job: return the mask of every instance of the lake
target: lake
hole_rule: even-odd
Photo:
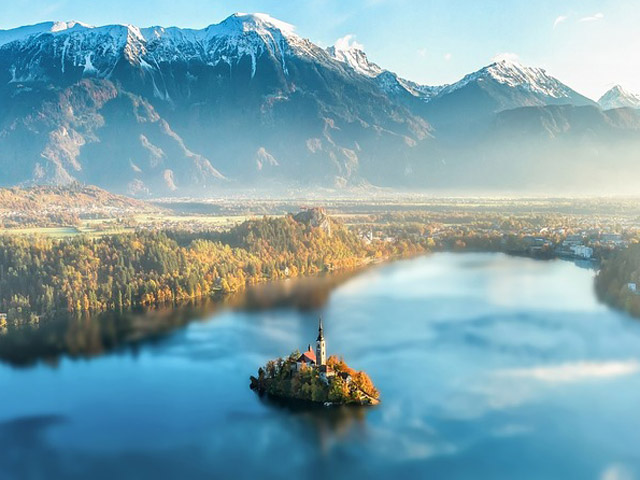
[[[0,479],[221,478],[307,478],[562,479],[626,480],[640,477],[640,323],[597,302],[593,289],[594,271],[563,261],[539,261],[496,254],[436,254],[372,268],[335,287],[322,307],[310,310],[285,306],[264,310],[222,309],[159,338],[85,359],[63,355],[54,366],[42,362],[26,367],[0,365]],[[367,371],[381,393],[382,404],[373,408],[292,408],[260,399],[249,388],[249,376],[270,359],[314,342],[319,314],[323,317],[328,352],[342,355],[351,366]]]

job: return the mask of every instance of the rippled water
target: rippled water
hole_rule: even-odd
[[[337,287],[322,310],[302,312],[292,308],[256,312],[224,311],[137,350],[109,354],[90,360],[62,359],[56,368],[44,365],[28,368],[0,367],[0,478],[295,478],[405,478],[487,479],[491,478],[627,480],[640,477],[640,323],[597,302],[592,288],[593,271],[563,261],[543,262],[494,254],[441,254],[388,265],[367,272]],[[368,372],[382,394],[382,405],[371,409],[293,409],[262,401],[248,389],[248,377],[268,359],[305,346],[314,339],[318,313],[324,317],[329,353],[341,353],[350,365]]]

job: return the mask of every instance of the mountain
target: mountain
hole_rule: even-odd
[[[547,74],[544,69],[525,66],[517,62],[504,59],[493,63],[488,66],[466,76],[459,81],[442,89],[438,97],[444,97],[469,88],[480,88],[493,97],[496,107],[496,111],[510,109],[523,106],[533,106],[557,104],[593,105],[593,101],[579,94],[555,78]]]
[[[605,110],[628,107],[629,108],[640,109],[640,95],[628,92],[619,85],[616,85],[605,93],[598,101],[599,105]]]
[[[476,128],[478,123],[485,124],[496,113],[506,110],[524,107],[567,104],[579,106],[586,105],[596,105],[593,101],[581,95],[547,73],[544,69],[524,66],[517,62],[502,60],[493,63],[477,71],[466,76],[459,81],[444,87],[430,101],[426,114],[436,127],[444,129],[453,128],[456,132],[460,129]]]
[[[319,47],[297,35],[289,25],[262,14],[235,14],[220,23],[201,30],[154,27],[144,29],[120,25],[93,27],[74,22],[50,23],[0,33],[0,158],[13,159],[20,157],[21,161],[8,166],[2,182],[7,185],[28,181],[62,183],[77,180],[128,193],[206,192],[213,188],[269,182],[301,182],[337,186],[356,185],[385,176],[379,165],[400,150],[404,156],[431,136],[428,123],[382,93],[373,79],[357,74]]]
[[[571,155],[570,144],[581,154],[587,137],[592,148],[604,153],[596,161],[606,164],[610,137],[634,138],[636,119],[628,112],[624,122],[605,115],[578,139],[574,134],[599,106],[542,70],[506,61],[495,62],[449,85],[431,86],[417,84],[373,63],[359,46],[342,42],[325,49],[298,35],[293,26],[264,14],[235,14],[202,30],[121,25],[95,27],[77,22],[52,22],[0,32],[0,185],[90,183],[117,192],[139,195],[206,195],[227,190],[327,187],[346,188],[372,185],[421,188],[472,185],[481,188],[487,173],[502,163],[502,154],[488,139],[505,141],[503,120],[514,110],[509,127],[521,132],[541,123],[552,130],[553,138],[531,133],[548,152],[562,143],[562,154]],[[512,171],[528,171],[517,149],[511,152]],[[502,187],[515,188],[520,178],[516,173],[512,179],[499,175]],[[590,108],[583,110],[553,110],[565,106]],[[537,144],[527,143],[534,153]]]

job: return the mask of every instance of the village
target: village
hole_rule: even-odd
[[[482,251],[500,251],[511,254],[531,256],[537,258],[560,258],[595,261],[640,240],[640,224],[631,220],[622,222],[614,217],[597,223],[581,218],[559,218],[551,216],[473,215],[453,215],[424,214],[413,214],[410,220],[405,215],[389,216],[385,218],[369,218],[367,224],[362,217],[351,223],[365,243],[410,241],[424,243],[431,251],[473,250]]]

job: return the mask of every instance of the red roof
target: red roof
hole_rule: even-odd
[[[308,362],[316,363],[316,356],[313,350],[309,350],[300,355],[302,356],[298,358],[297,362],[310,363]]]

